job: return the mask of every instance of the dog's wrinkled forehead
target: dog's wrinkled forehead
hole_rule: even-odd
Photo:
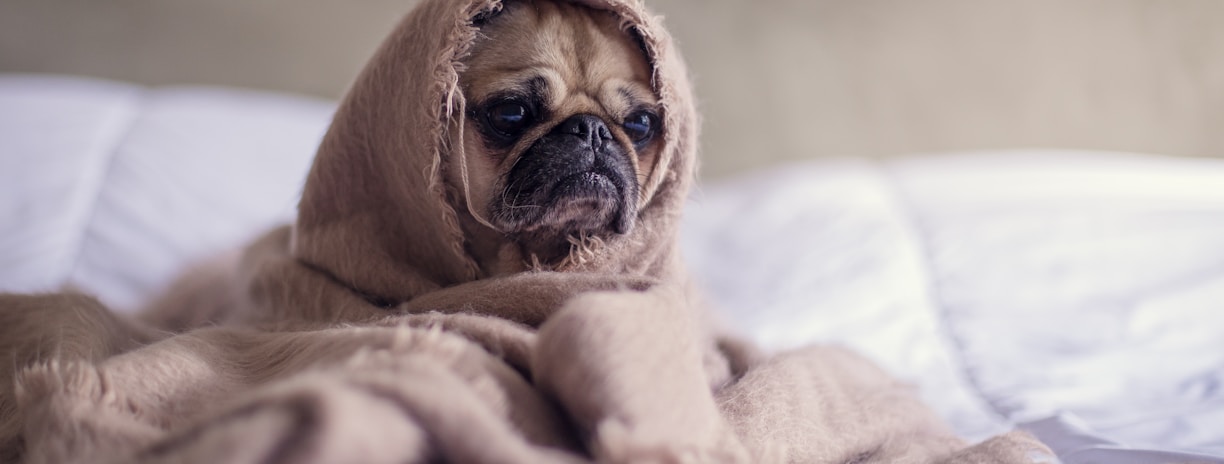
[[[539,95],[550,116],[563,116],[581,113],[596,114],[612,120],[620,120],[635,110],[657,105],[657,98],[650,86],[651,68],[635,36],[622,28],[620,20],[611,13],[565,2],[535,1],[507,1],[501,11],[478,16],[475,20],[482,32],[465,61],[464,93],[470,101],[480,102],[502,97],[506,94]],[[488,46],[491,39],[516,44],[513,49]]]

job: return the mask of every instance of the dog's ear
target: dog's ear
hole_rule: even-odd
[[[503,4],[495,4],[488,7],[488,8],[477,13],[471,20],[471,24],[475,27],[479,28],[482,27],[501,13],[503,9]]]
[[[626,29],[630,37],[637,46],[642,55],[648,57],[652,56],[652,54],[647,47],[645,40],[639,28],[635,27],[630,27]]]

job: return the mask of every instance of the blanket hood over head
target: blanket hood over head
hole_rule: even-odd
[[[342,102],[318,152],[307,181],[290,247],[293,256],[308,266],[361,293],[394,302],[405,301],[433,290],[486,277],[465,247],[467,240],[456,216],[464,213],[455,198],[467,186],[447,184],[446,170],[463,168],[460,119],[465,116],[465,102],[459,83],[462,61],[479,34],[473,19],[498,11],[503,6],[499,0],[425,0],[404,19],[379,49]],[[669,280],[680,270],[674,246],[681,208],[694,175],[697,128],[696,114],[686,73],[669,35],[637,0],[584,0],[573,2],[618,15],[627,34],[638,35],[653,71],[652,84],[660,102],[663,145],[651,178],[643,185],[637,225],[629,234],[611,237],[589,254],[556,270],[617,273]]]

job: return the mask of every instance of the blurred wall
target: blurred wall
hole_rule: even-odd
[[[0,71],[69,72],[158,85],[192,83],[231,85],[298,92],[334,98],[340,96],[385,34],[414,2],[401,0],[0,0]]]
[[[1224,1],[1203,0],[647,0],[666,19],[691,64],[705,119],[703,172],[713,177],[784,160],[824,156],[891,156],[909,153],[981,148],[1052,147],[1135,151],[1197,156],[1224,156]],[[414,2],[385,0],[0,0],[0,71],[70,72],[155,84],[206,83],[282,90],[332,97],[340,95],[381,38]]]

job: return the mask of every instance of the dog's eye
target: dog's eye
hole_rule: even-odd
[[[487,113],[487,118],[489,126],[502,135],[508,137],[515,137],[519,135],[530,125],[531,119],[531,115],[527,106],[521,102],[513,101],[505,101],[494,105],[488,108]]]
[[[645,111],[637,111],[626,118],[623,124],[626,133],[634,143],[640,145],[647,141],[654,135],[656,122],[656,116],[649,112]]]

